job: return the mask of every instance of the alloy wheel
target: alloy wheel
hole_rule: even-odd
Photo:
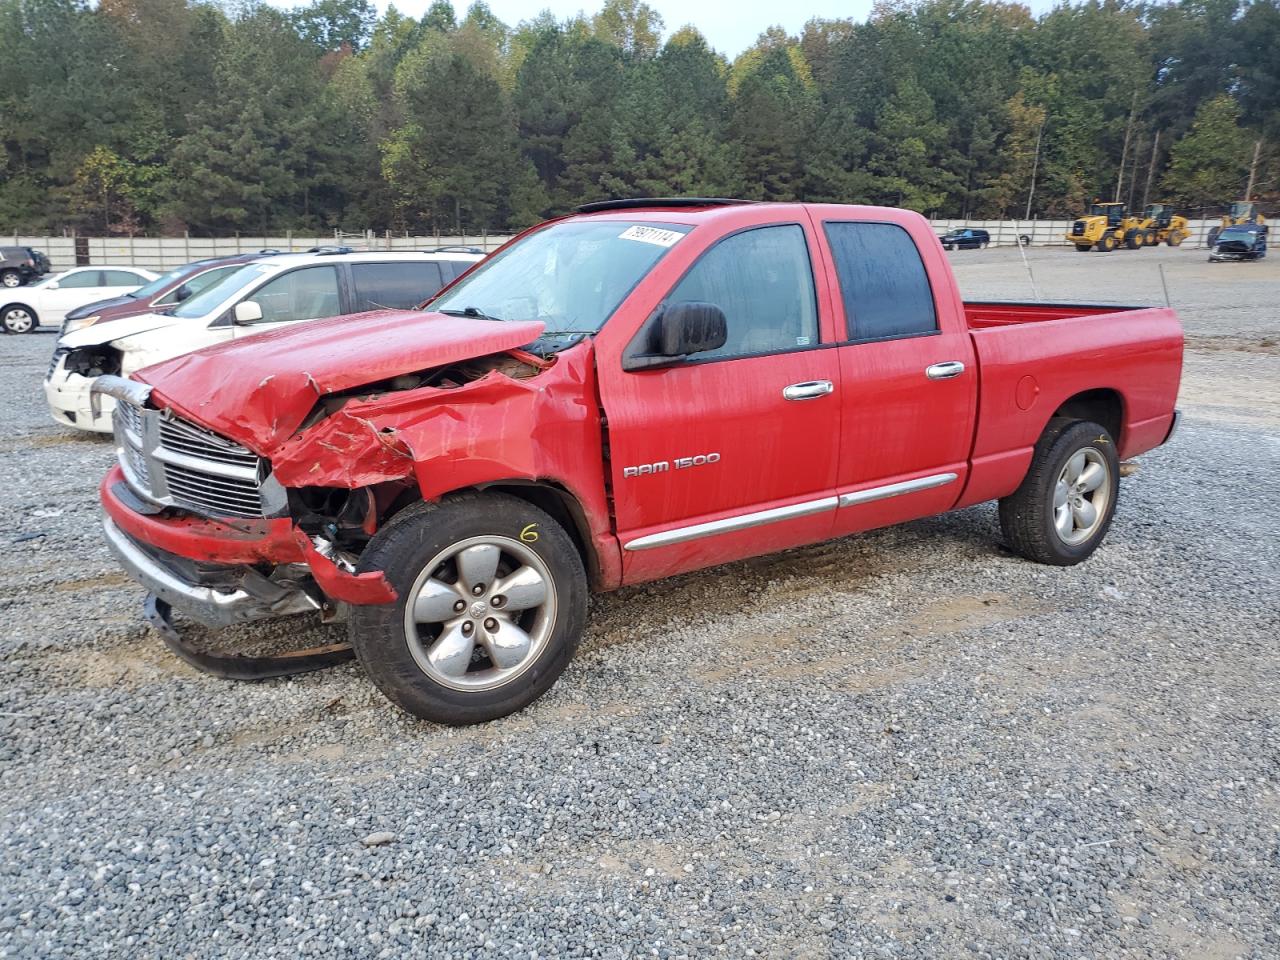
[[[421,669],[436,682],[454,689],[475,692],[494,689],[515,679],[536,661],[550,638],[556,619],[556,593],[550,569],[538,554],[521,542],[499,536],[472,537],[447,547],[426,564],[408,595],[405,612],[405,633],[411,654]]]

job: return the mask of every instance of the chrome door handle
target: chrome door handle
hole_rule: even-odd
[[[933,380],[949,379],[961,375],[965,369],[965,363],[958,361],[947,361],[930,365],[925,372],[927,378]]]
[[[792,384],[785,387],[782,392],[784,398],[791,401],[813,399],[828,395],[834,392],[834,384],[828,380],[819,380]]]

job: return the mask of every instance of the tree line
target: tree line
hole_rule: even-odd
[[[1071,216],[1093,198],[1214,205],[1240,198],[1252,175],[1255,193],[1275,198],[1280,161],[1280,0],[1186,0],[1160,4],[1107,0],[1061,5],[1036,18],[1021,4],[983,0],[881,0],[866,21],[812,19],[797,37],[771,28],[748,50],[728,60],[691,25],[668,32],[660,16],[640,0],[607,0],[597,14],[560,21],[548,12],[513,27],[477,0],[462,14],[442,0],[416,20],[389,7],[380,18],[368,0],[318,0],[287,12],[254,2],[232,7],[180,0],[0,0],[0,232],[253,233],[371,229],[419,232],[518,228],[590,200],[613,196],[693,195],[889,204],[949,217]]]

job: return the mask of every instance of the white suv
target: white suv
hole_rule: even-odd
[[[322,252],[276,256],[248,264],[164,314],[151,313],[104,321],[59,339],[44,387],[55,422],[95,432],[110,432],[114,400],[100,396],[97,410],[90,405],[90,387],[95,377],[106,374],[127,376],[137,369],[231,339],[253,335],[297,322],[382,309],[408,309],[424,302],[483,256],[457,253],[376,253]]]

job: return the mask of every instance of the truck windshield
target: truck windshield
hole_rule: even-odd
[[[428,306],[433,311],[466,314],[498,320],[540,320],[546,324],[546,335],[596,333],[620,303],[671,247],[692,229],[688,225],[643,223],[614,220],[592,220],[556,224],[535,232],[490,259]]]
[[[225,300],[271,269],[267,265],[251,264],[229,274],[223,279],[188,299],[171,312],[171,316],[182,318],[200,318],[206,316],[213,311]]]

